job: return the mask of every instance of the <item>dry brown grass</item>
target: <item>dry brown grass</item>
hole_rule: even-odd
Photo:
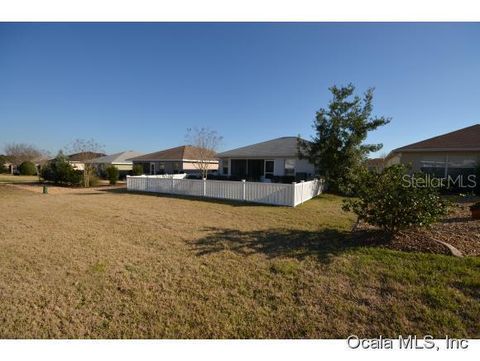
[[[353,217],[340,211],[340,197],[322,196],[297,208],[260,206],[108,191],[89,190],[45,195],[12,186],[0,186],[0,338],[43,338],[310,338],[345,337],[352,333],[362,336],[394,336],[408,333],[478,337],[480,267],[478,258],[459,259],[438,255],[407,253],[360,245],[348,237]]]

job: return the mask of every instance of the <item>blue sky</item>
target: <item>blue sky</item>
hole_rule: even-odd
[[[186,128],[206,126],[217,131],[224,137],[221,151],[285,135],[311,136],[315,112],[330,100],[329,85],[354,83],[359,91],[375,86],[374,113],[394,118],[389,125],[371,134],[367,141],[384,144],[383,152],[419,140],[480,122],[480,23],[428,23],[419,24],[329,23],[214,23],[123,23],[19,24],[1,23],[0,29],[0,151],[7,142],[31,143],[55,153],[77,138],[95,138],[110,153],[129,149],[148,152],[184,144]]]

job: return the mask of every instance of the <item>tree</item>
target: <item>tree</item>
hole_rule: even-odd
[[[8,171],[7,167],[5,165],[8,161],[6,157],[4,155],[0,155],[0,174],[5,173],[9,172]]]
[[[25,161],[21,163],[19,167],[19,171],[21,175],[29,175],[27,176],[37,175],[38,171],[36,166],[33,162],[29,161]]]
[[[134,164],[132,168],[132,175],[134,176],[138,176],[144,174],[144,170],[142,165],[140,164]]]
[[[186,139],[189,144],[195,148],[196,158],[199,161],[194,163],[194,166],[202,172],[202,178],[206,179],[208,175],[208,171],[213,163],[216,159],[216,152],[224,137],[219,136],[217,132],[206,128],[199,128],[187,129]]]
[[[48,152],[41,150],[36,147],[32,145],[21,143],[22,144],[11,143],[4,146],[5,154],[7,158],[13,165],[17,167],[24,162],[33,162],[33,163],[45,161],[48,157]]]
[[[109,180],[109,182],[111,185],[115,185],[117,182],[119,178],[119,171],[117,167],[113,165],[111,165],[105,169]]]
[[[381,228],[387,236],[391,237],[401,230],[414,226],[426,226],[436,221],[447,213],[447,203],[441,199],[430,177],[423,174],[409,174],[408,168],[403,165],[396,165],[386,168],[381,172],[363,170],[359,173],[355,183],[357,197],[344,200],[343,210],[352,211],[357,215],[359,221],[363,221]]]
[[[90,181],[95,175],[95,168],[93,164],[88,161],[94,158],[103,151],[103,146],[98,143],[93,139],[76,139],[68,148],[70,152],[75,154],[77,160],[83,163],[83,187],[89,187],[91,182]]]
[[[40,172],[41,176],[44,180],[52,182],[56,184],[75,185],[79,185],[82,181],[82,172],[74,169],[72,165],[68,162],[67,158],[61,150],[56,157],[56,158],[43,165]]]
[[[382,144],[363,144],[369,132],[389,123],[389,118],[372,116],[373,88],[368,89],[361,98],[354,94],[356,88],[351,84],[345,87],[334,86],[329,89],[333,96],[327,109],[322,108],[317,112],[313,127],[317,133],[310,143],[299,139],[298,148],[300,157],[309,159],[316,167],[319,174],[325,178],[328,188],[333,192],[349,194],[352,190],[352,183],[358,168],[364,166],[365,160],[370,152],[374,152],[382,149]]]

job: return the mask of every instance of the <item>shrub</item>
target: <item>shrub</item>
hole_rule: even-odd
[[[44,180],[52,182],[56,184],[75,185],[79,185],[82,180],[82,171],[76,170],[70,165],[61,151],[57,156],[57,157],[46,164],[42,167],[40,172],[41,176]]]
[[[89,187],[96,187],[100,184],[100,180],[96,174],[91,173],[87,176],[89,177],[88,186]],[[82,183],[85,184],[85,182]]]
[[[8,173],[8,169],[5,165],[7,162],[7,158],[5,156],[1,155],[0,156],[0,174],[4,173]]]
[[[144,170],[142,165],[140,164],[134,164],[132,168],[132,175],[135,176],[141,175],[144,174]]]
[[[111,185],[115,185],[117,182],[119,178],[119,172],[118,168],[113,165],[110,165],[110,166],[106,168],[107,177]]]
[[[19,169],[20,174],[23,175],[29,175],[29,176],[38,174],[37,173],[37,169],[34,163],[29,161],[24,161],[24,162],[20,164]]]
[[[355,184],[357,198],[344,201],[343,210],[357,213],[358,219],[381,228],[389,237],[401,230],[413,226],[424,226],[433,223],[447,213],[447,203],[441,199],[436,188],[432,186],[430,179],[420,174],[409,175],[406,167],[402,165],[396,165],[384,169],[382,172],[378,173],[365,170],[359,174]]]

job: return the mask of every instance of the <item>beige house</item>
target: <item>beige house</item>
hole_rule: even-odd
[[[133,151],[125,151],[122,152],[104,156],[90,160],[88,163],[92,164],[96,169],[98,174],[102,174],[105,172],[106,168],[112,165],[118,169],[121,178],[131,172],[133,167],[133,163],[129,158],[138,157],[144,154],[139,152]]]
[[[474,174],[478,166],[480,166],[480,123],[472,126],[428,139],[399,148],[395,149],[387,156],[386,161],[387,166],[395,164],[407,164],[411,165],[413,171],[420,171],[440,177],[445,178],[449,175],[454,177],[458,175],[465,175]]]
[[[77,170],[83,171],[85,168],[85,162],[86,162],[93,159],[105,156],[105,154],[103,153],[91,152],[80,152],[82,153],[77,153],[68,155],[67,158],[68,163],[71,164],[74,169]]]
[[[134,166],[138,164],[142,166],[145,174],[149,175],[186,173],[191,174],[201,174],[201,167],[200,163],[204,163],[210,173],[218,170],[218,161],[213,153],[210,154],[209,159],[201,159],[200,154],[205,154],[205,152],[194,146],[188,145],[181,146],[139,156],[130,159]]]

